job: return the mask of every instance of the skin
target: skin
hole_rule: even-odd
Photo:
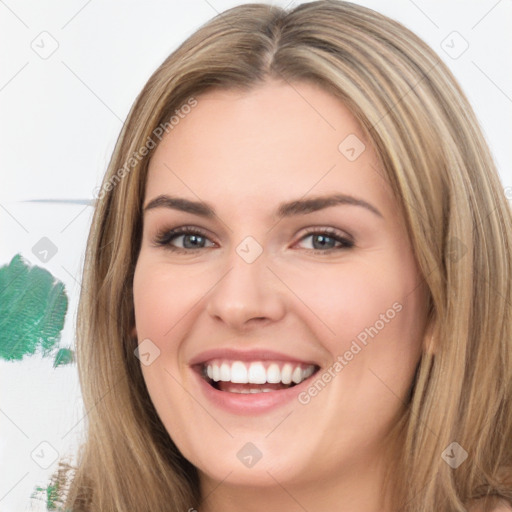
[[[314,84],[268,82],[250,91],[211,91],[197,98],[199,104],[164,137],[150,161],[144,205],[163,193],[213,205],[218,217],[207,219],[161,206],[144,213],[143,239],[134,278],[135,331],[140,342],[148,337],[161,352],[151,365],[141,367],[147,388],[166,429],[184,456],[198,468],[204,498],[199,512],[240,510],[241,502],[245,511],[390,511],[380,492],[387,462],[384,439],[403,407],[425,342],[427,292],[420,275],[401,214],[374,153],[353,116],[339,100]],[[266,348],[318,362],[321,374],[351,347],[355,338],[397,303],[402,307],[354,357],[305,405],[295,399],[269,412],[251,416],[226,412],[205,399],[188,363],[203,350],[221,347]],[[336,192],[362,199],[377,208],[381,216],[360,206],[344,204],[279,220],[273,213],[280,202]],[[203,229],[206,239],[185,255],[153,243],[159,232],[187,225]],[[354,237],[354,248],[340,248],[332,239],[324,250],[317,236],[305,233],[311,227],[335,229],[338,235]],[[238,256],[236,247],[250,234],[264,251],[252,264]],[[357,159],[350,162],[337,146],[352,133],[367,146]],[[250,469],[242,464],[236,454],[249,441],[261,451],[263,457]],[[178,248],[193,247],[190,237],[177,236],[170,244]]]

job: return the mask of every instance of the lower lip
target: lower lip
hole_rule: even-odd
[[[201,391],[208,401],[220,408],[234,414],[251,415],[261,414],[272,410],[292,401],[298,397],[299,393],[308,387],[311,379],[316,375],[316,373],[311,376],[299,384],[282,390],[257,393],[235,393],[218,390],[212,386],[197,372],[191,369],[192,372],[198,380]]]

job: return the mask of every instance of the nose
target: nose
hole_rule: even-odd
[[[222,322],[228,327],[242,332],[253,324],[260,325],[280,320],[285,315],[285,298],[283,294],[283,285],[267,267],[267,263],[264,252],[252,263],[247,262],[235,252],[230,260],[229,269],[223,275],[208,295],[206,309],[209,315],[217,322]]]

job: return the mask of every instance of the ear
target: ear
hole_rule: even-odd
[[[130,336],[133,338],[137,338],[138,337],[137,333],[136,326],[134,325],[130,332]]]

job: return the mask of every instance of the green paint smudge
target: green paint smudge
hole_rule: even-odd
[[[74,471],[74,467],[70,465],[67,461],[60,460],[58,463],[58,467],[57,471],[53,473],[48,484],[45,486],[36,486],[30,498],[44,501],[46,506],[47,511],[52,511],[71,512],[71,510],[62,508],[69,490]]]
[[[31,496],[31,498],[39,498],[42,494],[46,503],[46,507],[48,511],[58,510],[58,505],[60,504],[59,497],[59,488],[58,484],[56,485],[49,484],[46,488],[37,486],[35,490]]]
[[[59,366],[69,364],[73,362],[74,362],[74,354],[73,350],[67,348],[64,348],[60,349],[55,357],[53,367],[55,368]]]
[[[63,283],[58,280],[48,271],[40,267],[28,265],[18,253],[13,258],[9,264],[0,268],[0,357],[5,360],[20,360],[26,355],[35,354],[37,347],[41,349],[43,356],[48,356],[59,341],[68,305],[68,300]]]

